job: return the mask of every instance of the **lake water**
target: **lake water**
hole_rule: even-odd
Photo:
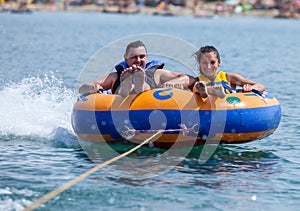
[[[93,174],[39,207],[37,210],[207,210],[298,210],[300,205],[300,147],[299,94],[300,44],[299,40],[300,22],[296,20],[291,20],[256,17],[223,17],[207,19],[181,16],[175,17],[89,13],[35,12],[29,15],[0,13],[0,94],[2,101],[0,107],[0,210],[21,210],[39,198],[95,166],[82,149],[71,128],[71,110],[77,94],[78,85],[82,80],[94,77],[94,73],[89,75],[87,62],[95,55],[103,53],[102,49],[127,37],[151,32],[153,37],[170,35],[173,40],[181,40],[187,42],[188,49],[179,47],[179,44],[166,42],[159,44],[164,50],[166,46],[171,46],[172,59],[178,55],[186,55],[192,50],[207,44],[215,45],[221,53],[222,70],[239,73],[246,77],[262,83],[281,102],[282,116],[279,128],[270,136],[261,140],[239,145],[220,145],[210,159],[204,163],[199,162],[197,152],[182,161],[172,168],[165,166],[167,170],[149,178],[128,177],[122,169],[126,162],[117,162]],[[99,68],[99,75],[107,71],[105,61],[110,58],[121,58],[125,46],[120,46],[120,52],[106,53],[103,68]],[[152,157],[153,153],[145,149],[139,152]],[[132,172],[140,170],[129,165]],[[176,65],[169,64],[170,69],[175,69]],[[169,58],[167,54],[162,57]]]

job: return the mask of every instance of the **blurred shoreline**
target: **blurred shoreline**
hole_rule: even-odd
[[[71,1],[67,0],[42,3],[35,3],[21,0],[16,2],[12,1],[5,2],[5,0],[0,0],[0,12],[25,13],[30,13],[36,11],[41,11],[54,12],[58,11],[79,12],[89,12],[110,13],[133,14],[139,13],[149,15],[155,15],[172,16],[183,15],[204,18],[208,18],[218,16],[230,17],[231,16],[259,16],[279,18],[283,18],[300,19],[300,0],[296,0],[293,2],[288,2],[284,1],[281,3],[277,1],[264,3],[262,0],[260,4],[255,4],[243,1],[243,2],[232,0],[223,1],[219,0],[211,2],[207,2],[196,0],[190,1],[186,0],[184,5],[175,5],[171,3],[165,3],[169,1],[160,1],[155,5],[144,5],[145,1],[140,4],[136,1],[130,0],[119,0],[97,1],[97,4],[86,0],[80,1]]]

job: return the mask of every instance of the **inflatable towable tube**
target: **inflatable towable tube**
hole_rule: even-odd
[[[152,135],[157,131],[163,129],[163,134],[153,142],[155,147],[169,147],[175,144],[177,147],[181,147],[209,143],[243,143],[261,139],[270,135],[278,128],[281,117],[281,108],[279,103],[274,96],[266,92],[262,93],[258,92],[236,93],[228,94],[222,99],[215,96],[210,96],[206,99],[202,99],[198,94],[178,89],[166,88],[161,88],[143,92],[137,95],[130,95],[124,99],[118,95],[97,93],[79,97],[73,108],[72,117],[72,124],[74,131],[81,141],[97,142],[117,142],[126,140],[135,143],[139,143]]]

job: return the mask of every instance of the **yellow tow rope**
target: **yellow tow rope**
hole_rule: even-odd
[[[42,204],[48,201],[75,184],[87,177],[93,173],[106,166],[126,156],[140,148],[142,146],[148,143],[158,135],[164,131],[162,130],[157,131],[157,132],[147,139],[140,144],[128,151],[103,163],[98,165],[82,174],[68,182],[56,189],[48,193],[42,197],[38,199],[24,209],[26,211],[30,211],[35,209],[41,205]]]

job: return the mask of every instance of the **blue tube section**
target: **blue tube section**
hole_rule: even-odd
[[[142,110],[120,111],[96,111],[74,110],[72,116],[72,125],[75,133],[80,134],[110,134],[114,139],[122,138],[120,131],[124,130],[125,127],[137,130],[180,129],[180,124],[183,124],[189,128],[196,124],[200,125],[199,137],[207,135],[212,127],[220,127],[218,131],[223,131],[223,133],[238,133],[261,132],[277,128],[279,125],[281,117],[281,109],[279,104],[274,106],[255,108],[249,108],[233,110]],[[179,132],[173,131],[165,133],[177,133]],[[213,120],[213,126],[211,124]]]

